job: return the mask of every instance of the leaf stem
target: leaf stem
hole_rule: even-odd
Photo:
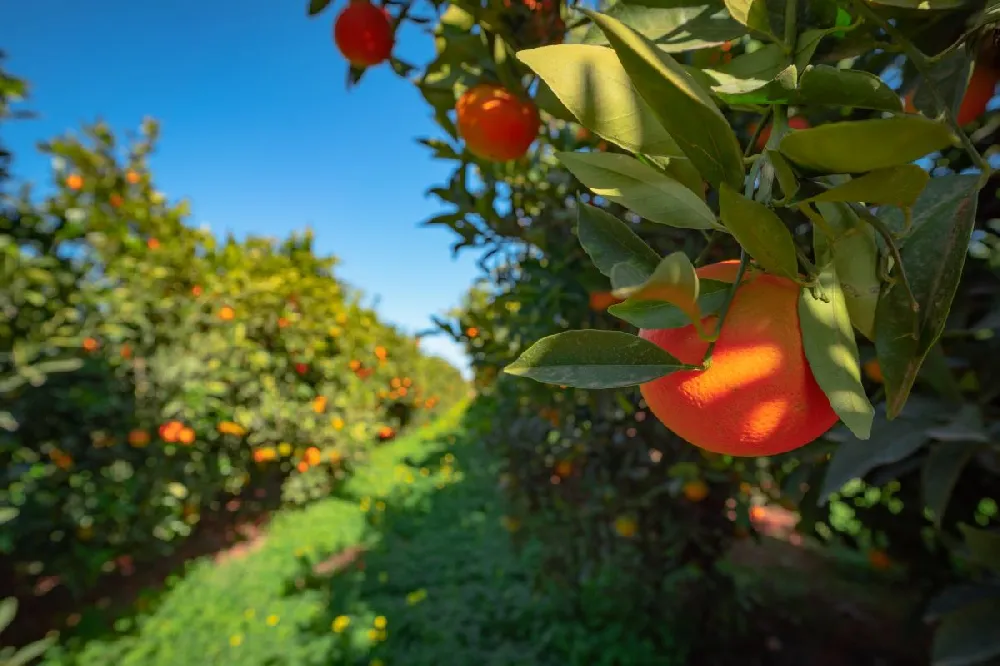
[[[879,15],[863,0],[849,0],[858,13],[884,31],[893,42],[900,46],[923,78],[939,114],[943,113],[946,123],[959,139],[963,148],[979,171],[979,189],[986,185],[992,170],[988,162],[977,150],[971,140],[958,123],[951,108],[943,99],[936,86],[931,84],[930,68],[935,62],[917,48],[901,31]]]
[[[857,204],[851,204],[851,208],[862,218],[872,226],[883,238],[899,270],[898,273],[909,298],[912,311],[919,312],[920,308],[907,276],[900,252],[892,233],[880,219],[864,206]]]
[[[703,358],[701,369],[706,371],[711,365],[711,361],[715,346],[721,334],[724,323],[731,305],[735,297],[736,292],[742,281],[749,263],[749,256],[741,246],[740,263],[736,277],[727,293],[726,298],[719,312],[719,318],[715,333],[707,349]]]

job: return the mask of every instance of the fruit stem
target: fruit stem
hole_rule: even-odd
[[[720,310],[718,322],[713,340],[710,342],[703,358],[701,369],[706,370],[710,367],[713,352],[716,344],[721,334],[725,320],[738,288],[740,286],[749,263],[749,257],[744,249],[741,246],[740,263],[736,277],[727,293],[726,298]]]
[[[875,229],[883,238],[899,270],[899,276],[910,301],[910,305],[913,312],[919,312],[919,305],[910,285],[896,240],[886,225],[866,207],[859,204],[850,204],[852,209]]]
[[[891,41],[900,46],[923,78],[933,100],[938,113],[943,113],[945,121],[949,127],[959,139],[963,148],[979,171],[979,188],[985,187],[992,170],[989,164],[981,155],[958,123],[951,108],[943,99],[937,87],[933,84],[930,70],[934,62],[907,39],[905,35],[894,26],[875,12],[864,0],[850,0],[851,4],[861,16],[870,21],[884,31]]]

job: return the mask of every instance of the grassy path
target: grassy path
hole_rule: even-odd
[[[461,429],[462,412],[457,411],[430,427],[380,448],[340,494],[302,510],[284,511],[276,515],[262,544],[243,555],[216,564],[208,557],[193,563],[146,609],[119,621],[112,634],[97,635],[84,620],[70,639],[44,662],[50,666],[198,666],[211,664],[249,666],[544,666],[577,662],[554,644],[572,645],[585,636],[554,621],[544,602],[532,596],[524,562],[516,557],[500,524],[502,509],[495,487],[496,472],[489,455]]]

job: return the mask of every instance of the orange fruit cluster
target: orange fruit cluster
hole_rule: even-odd
[[[181,421],[172,420],[161,425],[159,429],[159,435],[162,440],[168,443],[178,443],[184,445],[191,445],[195,440],[195,434],[194,430],[186,426]]]

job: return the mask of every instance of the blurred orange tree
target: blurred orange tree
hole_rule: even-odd
[[[422,354],[415,339],[386,324],[334,275],[335,259],[317,255],[310,231],[280,241],[261,237],[219,239],[186,224],[187,204],[170,202],[156,189],[147,162],[157,140],[157,123],[146,120],[137,139],[123,146],[103,123],[86,126],[83,139],[64,137],[41,146],[53,161],[54,192],[38,197],[29,186],[3,199],[0,220],[0,405],[0,522],[0,553],[23,581],[54,574],[71,587],[86,587],[120,555],[140,557],[166,552],[193,530],[202,512],[231,496],[281,483],[282,499],[296,504],[327,495],[376,444],[464,397],[465,385],[457,370],[442,360]]]

